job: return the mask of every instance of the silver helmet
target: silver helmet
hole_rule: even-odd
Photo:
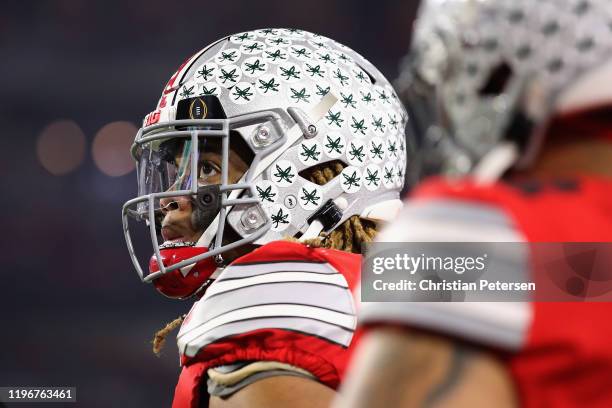
[[[353,215],[376,220],[388,220],[400,204],[399,193],[403,187],[406,156],[404,133],[407,115],[391,85],[377,69],[358,53],[328,38],[297,29],[262,29],[233,35],[220,39],[189,58],[170,79],[155,110],[147,116],[134,141],[132,153],[138,164],[139,196],[127,202],[123,208],[123,226],[130,254],[141,279],[149,281],[182,267],[184,276],[195,263],[248,243],[262,244],[288,236],[310,237],[332,230]],[[207,252],[180,261],[170,266],[162,261],[160,250],[169,246],[159,238],[160,198],[186,196],[193,199],[203,233],[194,246],[207,248]],[[147,222],[159,270],[145,275],[136,257],[130,232],[130,218]],[[198,158],[202,151],[213,145],[219,146],[222,159],[220,184],[212,185],[200,181]],[[333,161],[345,167],[340,174],[323,185],[312,183],[306,175],[310,169]],[[228,176],[229,152],[240,148],[249,158],[248,169],[238,182],[230,183]],[[183,160],[178,164],[164,158],[168,151],[168,141],[179,140]],[[228,243],[223,240],[224,230],[229,225],[240,238]]]
[[[549,120],[555,114],[585,109],[612,100],[612,35],[612,6],[607,0],[425,0],[416,22],[412,45],[398,82],[399,91],[411,116],[411,123],[421,139],[419,170],[426,172],[474,173],[485,179],[494,179],[510,167],[523,168],[530,165],[537,154]]]

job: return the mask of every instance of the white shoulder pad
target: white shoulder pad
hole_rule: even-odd
[[[178,342],[180,353],[192,358],[203,347],[222,338],[261,329],[283,329],[300,332],[319,337],[347,347],[352,337],[356,324],[354,301],[345,277],[327,263],[289,261],[291,262],[267,262],[232,265],[228,266],[208,289],[204,297],[195,304],[178,334]]]
[[[505,212],[491,205],[447,199],[438,199],[425,201],[408,202],[399,213],[395,221],[382,230],[377,236],[376,240],[380,242],[526,242],[525,238]]]
[[[510,350],[517,350],[524,344],[527,331],[532,319],[532,310],[529,303],[513,302],[472,302],[460,303],[426,302],[386,303],[362,302],[360,314],[360,323],[384,322],[405,324],[412,327],[425,329],[473,341],[490,346]],[[398,216],[397,220],[378,234],[377,241],[384,242],[526,242],[525,238],[505,212],[491,205],[446,199],[440,200],[408,202]]]

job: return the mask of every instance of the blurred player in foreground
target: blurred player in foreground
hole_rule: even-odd
[[[406,152],[403,138],[407,115],[391,86],[378,70],[357,53],[325,37],[295,29],[265,29],[228,36],[192,55],[169,80],[155,111],[147,115],[131,151],[138,163],[139,196],[123,206],[124,229],[131,257],[140,276],[170,298],[197,300],[186,317],[170,324],[155,337],[155,352],[159,352],[166,334],[182,323],[177,340],[183,368],[175,394],[173,407],[265,407],[328,407],[343,376],[356,323],[353,291],[359,281],[361,243],[373,240],[378,223],[390,220],[402,205],[398,195],[403,185]],[[155,252],[146,268],[140,266],[133,243],[133,222],[142,221]]]
[[[425,0],[415,27],[414,42],[400,80],[401,94],[422,141],[417,164],[420,173],[455,175],[427,180],[412,193],[397,222],[379,234],[380,242],[474,241],[479,242],[612,242],[612,10],[607,0],[480,0]],[[361,321],[366,333],[359,346],[347,380],[335,407],[612,407],[612,304],[587,301],[583,303],[363,303]]]

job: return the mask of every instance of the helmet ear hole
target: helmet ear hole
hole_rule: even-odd
[[[331,160],[305,169],[298,173],[299,176],[321,186],[328,183],[341,173],[344,168],[348,166],[346,163],[340,160]]]
[[[488,78],[478,92],[482,96],[497,96],[501,94],[505,90],[508,83],[512,75],[512,69],[507,62],[503,61],[494,68],[491,72]]]

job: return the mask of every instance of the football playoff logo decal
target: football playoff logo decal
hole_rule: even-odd
[[[208,108],[205,102],[200,98],[195,98],[191,103],[189,107],[189,117],[192,119],[202,119],[206,118],[208,112]]]

